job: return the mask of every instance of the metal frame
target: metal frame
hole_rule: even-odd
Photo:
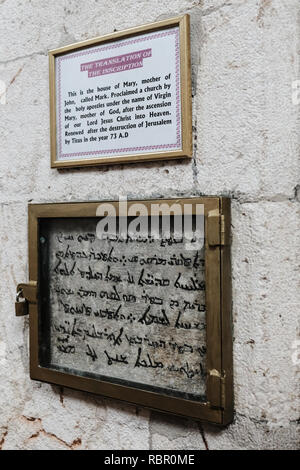
[[[19,284],[17,291],[21,289],[29,307],[30,325],[30,375],[33,379],[94,393],[169,413],[188,417],[221,425],[225,425],[231,422],[233,417],[232,342],[231,319],[231,278],[230,255],[230,200],[222,197],[201,197],[199,198],[163,200],[128,201],[128,210],[133,203],[142,202],[148,207],[153,203],[182,204],[193,204],[193,214],[197,204],[204,204],[205,226],[206,304],[207,312],[207,402],[203,403],[195,401],[172,397],[127,386],[114,384],[90,378],[72,375],[67,373],[52,370],[40,366],[38,354],[39,347],[38,322],[39,300],[38,256],[39,250],[39,220],[45,218],[88,217],[95,217],[97,208],[102,201],[98,202],[39,204],[28,205],[29,227],[29,284]],[[118,201],[108,201],[114,204],[118,216]]]
[[[192,112],[191,89],[191,76],[190,43],[189,39],[190,33],[190,26],[189,15],[186,15],[117,32],[49,51],[49,74],[50,96],[50,121],[51,143],[51,168],[62,168],[88,166],[134,162],[161,160],[187,157],[192,158]],[[182,138],[182,150],[127,155],[108,157],[100,157],[81,160],[63,161],[58,161],[56,153],[56,99],[55,76],[55,60],[58,56],[97,45],[106,43],[122,39],[163,29],[179,26],[180,42],[181,114]]]

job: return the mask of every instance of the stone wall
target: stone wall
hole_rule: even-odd
[[[298,0],[117,0],[110,2],[103,0],[51,0],[0,0],[0,79],[8,88],[0,103],[0,247],[0,448],[9,449],[295,449],[299,441],[297,430],[299,399],[297,393],[295,352],[299,311],[299,203],[299,105],[292,101],[293,82],[299,78],[300,5]],[[30,381],[28,367],[28,319],[14,317],[15,285],[27,279],[27,203],[114,199],[122,195],[139,199],[199,195],[226,195],[232,198],[232,234],[235,418],[233,424],[222,430],[79,392]],[[194,160],[101,167],[90,169],[51,170],[49,140],[48,50],[118,30],[179,15],[188,12],[191,18],[194,148]]]

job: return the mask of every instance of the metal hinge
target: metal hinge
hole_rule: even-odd
[[[226,394],[225,396],[226,375],[224,371],[222,375],[217,369],[213,369],[209,371],[209,391],[208,389],[210,406],[222,408],[224,409],[226,404],[225,400]]]
[[[24,283],[18,284],[17,288],[17,292],[15,306],[15,312],[16,316],[23,316],[28,315],[29,311],[28,307],[30,303],[35,305],[37,302],[37,281],[29,281],[28,283]]]
[[[220,214],[218,209],[208,212],[208,228],[207,232],[208,236],[208,244],[211,246],[225,246],[227,243],[226,237],[225,222],[225,216],[222,214]]]

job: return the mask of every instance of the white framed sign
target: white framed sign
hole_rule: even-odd
[[[192,157],[192,129],[189,24],[189,15],[115,33],[55,50],[49,52],[50,68],[51,155],[51,166],[54,168],[175,158]]]

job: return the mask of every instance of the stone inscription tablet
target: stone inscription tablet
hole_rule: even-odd
[[[173,237],[154,239],[149,236],[137,238],[109,236],[105,239],[98,239],[96,235],[97,218],[44,219],[40,226],[40,278],[41,282],[40,335],[40,362],[43,367],[154,391],[174,396],[201,401],[205,400],[206,384],[206,328],[204,244],[186,243],[186,239]]]

